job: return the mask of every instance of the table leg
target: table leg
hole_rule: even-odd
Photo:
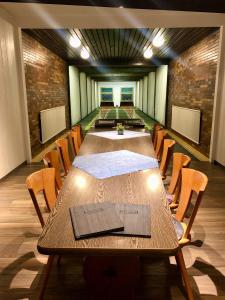
[[[189,280],[188,275],[186,268],[185,263],[182,252],[181,248],[179,248],[178,251],[175,256],[178,267],[181,273],[187,295],[188,300],[194,300],[194,299],[191,287]]]
[[[47,284],[50,272],[54,258],[54,255],[50,255],[48,258],[48,259],[45,269],[46,267],[45,272],[43,282],[41,289],[40,295],[39,296],[39,300],[42,300],[44,296],[44,294]]]

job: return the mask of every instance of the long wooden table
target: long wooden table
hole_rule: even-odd
[[[189,299],[193,299],[191,293],[187,275],[182,255],[172,221],[172,216],[165,195],[166,195],[163,183],[158,169],[145,170],[133,173],[100,180],[74,167],[72,167],[63,185],[63,187],[58,197],[56,206],[51,213],[40,237],[38,243],[38,249],[40,253],[50,255],[72,253],[72,254],[93,255],[145,255],[158,254],[175,255],[177,260],[185,282]],[[81,240],[75,240],[69,212],[69,208],[74,206],[92,202],[101,202],[103,201],[145,204],[149,204],[151,208],[151,238],[130,237],[120,236],[108,236],[98,237]],[[86,135],[81,147],[79,155],[112,151],[125,149],[142,154],[155,157],[154,151],[150,136],[119,140],[112,140],[91,135]]]
[[[76,168],[72,167],[65,181],[62,189],[58,197],[57,205],[50,215],[38,242],[38,249],[41,254],[63,254],[69,252],[79,254],[122,254],[130,254],[141,255],[153,253],[168,254],[174,254],[178,247],[178,242],[171,218],[171,214],[165,198],[165,190],[158,169],[147,170],[100,180]],[[149,204],[151,208],[151,238],[141,238],[114,236],[108,236],[76,241],[75,240],[69,212],[69,208],[74,206],[92,202],[101,202],[104,201],[145,204]],[[87,135],[81,147],[79,155],[83,155],[93,153],[105,152],[124,149],[150,156],[155,156],[150,137],[142,137],[120,140],[112,140],[99,137],[92,135]]]

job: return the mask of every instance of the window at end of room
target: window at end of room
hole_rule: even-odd
[[[127,101],[132,102],[133,100],[133,87],[124,87],[122,88],[121,89],[121,101]]]
[[[101,97],[101,101],[113,101],[113,89],[111,88],[103,88],[105,87],[101,88],[100,93]]]

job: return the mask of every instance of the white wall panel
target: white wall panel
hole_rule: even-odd
[[[133,88],[133,99],[135,99],[136,95],[136,82],[130,82],[132,81],[125,82],[121,82],[117,81],[119,82],[98,82],[98,91],[99,103],[101,102],[100,95],[100,89],[103,87],[109,87],[113,89],[113,102],[114,106],[120,106],[121,100],[121,88],[124,87],[128,87]]]
[[[155,119],[163,125],[165,125],[166,107],[167,86],[167,81],[168,67],[167,65],[163,65],[163,66],[158,67],[156,71],[156,84],[155,107]]]
[[[23,120],[22,103],[18,78],[19,74],[16,51],[18,51],[16,44],[16,34],[19,34],[11,24],[0,18],[0,129],[1,133],[0,146],[0,179],[26,160],[26,156]]]
[[[85,116],[87,116],[88,111],[87,98],[87,83],[86,74],[83,72],[81,72],[80,75],[80,87],[81,103],[81,116],[82,120]]]
[[[143,80],[143,112],[147,114],[148,105],[147,100],[148,102],[148,76],[145,76]]]
[[[183,107],[176,106],[172,106],[172,115],[171,128],[196,143],[199,143],[200,131],[200,124],[201,114],[200,110],[196,110]]]
[[[80,121],[81,117],[80,95],[80,91],[79,74],[79,70],[74,66],[69,66],[69,79],[70,97],[71,117],[71,124],[73,125]]]
[[[95,103],[95,84],[93,78],[91,81],[91,92],[92,90],[91,95],[91,102],[92,112],[94,110],[96,106]]]
[[[91,86],[91,81],[90,77],[87,77],[87,96],[88,110],[88,114],[91,113],[92,109],[92,104],[91,91],[92,93]]]
[[[136,91],[135,104],[134,102],[135,107],[138,107],[139,105],[139,81],[137,81],[136,84]]]
[[[141,110],[143,110],[143,81],[141,78],[139,85],[139,107],[137,107]]]
[[[150,72],[148,76],[148,106],[147,113],[150,117],[154,119],[155,117],[154,111],[155,111],[155,79],[155,72]]]

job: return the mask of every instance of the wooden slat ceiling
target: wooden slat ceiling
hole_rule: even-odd
[[[98,74],[111,73],[115,73],[115,68],[124,68],[124,73],[131,73],[132,66],[132,73],[138,76],[142,76],[157,65],[165,63],[174,58],[194,44],[209,34],[216,30],[216,28],[156,28],[154,29],[144,28],[142,29],[61,29],[57,30],[47,29],[29,29],[23,30],[65,60],[70,64],[75,64],[80,68],[84,68],[86,72],[93,75]],[[151,45],[153,38],[160,33],[166,40],[161,48],[152,47],[154,54],[151,60],[143,59],[143,53],[145,48]],[[76,49],[70,46],[69,39],[74,36],[78,36],[83,46],[90,49],[90,59],[86,61],[80,58],[80,48]],[[136,73],[134,70],[136,67]]]
[[[208,12],[212,12],[225,13],[225,4],[224,0],[180,0],[162,0],[158,1],[154,0],[142,0],[138,1],[130,0],[97,0],[93,1],[87,0],[35,0],[13,0],[9,2],[44,3],[52,4],[75,5],[89,6],[112,7],[119,7],[130,8],[147,9],[168,10],[189,11]]]

